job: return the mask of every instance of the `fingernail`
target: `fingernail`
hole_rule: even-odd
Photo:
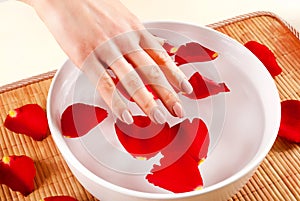
[[[132,116],[128,110],[127,110],[123,111],[123,112],[121,116],[121,120],[126,123],[128,124],[132,124],[133,123],[133,119]]]
[[[181,90],[186,93],[189,94],[193,92],[193,87],[192,86],[187,79],[184,79],[181,83]]]
[[[178,102],[176,102],[173,107],[173,110],[176,115],[180,118],[182,118],[184,115],[184,111],[181,104]]]
[[[161,44],[159,45],[163,45],[166,41],[166,39],[159,37],[155,36],[155,39]]]
[[[149,117],[152,118],[150,119],[156,123],[162,124],[166,122],[166,118],[164,113],[159,107],[155,107],[150,113]]]

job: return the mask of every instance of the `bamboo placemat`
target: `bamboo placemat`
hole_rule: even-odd
[[[0,201],[7,201],[17,200],[24,201],[37,201],[47,196],[62,195],[70,195],[75,197],[80,201],[91,201],[95,200],[78,182],[72,174],[63,159],[50,136],[41,142],[37,142],[26,136],[14,134],[3,127],[3,123],[7,113],[10,109],[18,107],[28,103],[37,103],[45,108],[47,95],[50,84],[55,71],[40,75],[8,85],[0,87],[0,157],[7,155],[19,155],[24,154],[31,157],[35,162],[37,170],[37,175],[35,181],[36,190],[28,196],[24,198],[21,194],[12,191],[4,185],[0,185]],[[209,25],[209,26],[234,38],[243,44],[250,40],[255,40],[266,45],[274,52],[283,71],[275,80],[280,94],[281,100],[292,99],[300,99],[300,48],[299,33],[281,19],[272,13],[262,12],[257,12],[240,16],[214,24]],[[230,200],[238,200],[279,200],[286,201],[291,200],[296,201],[300,200],[300,151],[299,144],[295,144],[278,138],[271,150],[248,183],[235,195]]]

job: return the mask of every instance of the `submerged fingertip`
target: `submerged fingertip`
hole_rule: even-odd
[[[121,116],[121,119],[124,123],[131,124],[134,122],[133,118],[131,114],[128,110],[127,110],[123,111],[123,112]]]
[[[165,114],[162,109],[161,109],[158,107],[154,107],[151,111],[149,115],[149,118],[154,122],[159,124],[163,124],[166,123],[166,118]]]
[[[174,113],[180,118],[184,117],[185,113],[183,109],[181,104],[178,102],[176,102],[173,107],[174,108],[172,108]]]
[[[184,93],[191,94],[193,92],[193,88],[189,81],[187,79],[183,79],[180,85],[181,89]]]

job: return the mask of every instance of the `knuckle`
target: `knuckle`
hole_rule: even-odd
[[[155,105],[156,107],[156,103],[152,97],[153,96],[149,96],[147,100],[143,101],[141,104],[142,109],[148,114],[149,114],[151,110]]]
[[[153,80],[151,81],[159,80],[162,76],[163,78],[163,74],[162,72],[158,66],[150,66],[148,71],[147,73],[148,79]]]
[[[76,48],[71,48],[69,52],[70,55],[72,56],[74,64],[80,67],[82,66],[84,62],[87,58],[88,56],[92,51],[91,47],[89,47],[89,45],[85,43],[78,43],[73,46]]]
[[[168,54],[164,51],[157,51],[156,54],[157,59],[159,62],[159,64],[165,64],[169,63],[171,59],[170,58]]]
[[[137,91],[138,90],[142,87],[143,87],[143,83],[139,76],[138,75],[135,71],[133,71],[127,75],[121,81],[126,90],[129,94],[129,95],[133,96]]]
[[[113,92],[115,88],[115,85],[111,78],[108,74],[104,73],[102,77],[100,79],[100,85],[103,89],[107,91],[111,91]]]
[[[126,108],[126,106],[124,102],[123,102],[118,94],[119,93],[115,93],[113,96],[111,106],[112,104],[112,109],[115,110],[122,110]]]
[[[163,98],[165,103],[167,104],[175,102],[179,101],[178,100],[177,94],[176,96],[172,91],[168,90],[167,91],[164,97]]]

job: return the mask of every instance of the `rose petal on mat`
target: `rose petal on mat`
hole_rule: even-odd
[[[146,176],[147,180],[154,185],[170,191],[176,193],[180,193],[192,191],[197,190],[202,188],[203,184],[202,178],[199,171],[198,164],[189,154],[185,154],[169,166],[168,162],[165,163],[166,157],[162,158],[160,162],[160,166],[154,164],[154,168],[150,171],[152,172]]]
[[[9,111],[4,123],[4,126],[11,131],[12,131],[19,134],[24,134],[28,136],[29,136],[35,140],[40,141],[47,137],[48,133],[49,135],[48,128],[48,123],[45,110],[40,106],[37,104],[27,104],[23,106]]]
[[[169,127],[168,123],[162,124],[156,124],[151,121],[149,117],[145,116],[133,116],[134,123],[129,125],[118,120],[115,125],[116,133],[120,142],[129,154],[130,153],[133,157],[139,158],[148,159],[156,155],[160,151],[166,147],[173,140],[176,135],[178,130],[178,126]]]
[[[205,98],[209,96],[215,95],[222,92],[229,92],[230,90],[226,85],[225,83],[216,83],[216,82],[205,77],[200,74],[200,73],[197,72],[193,74],[189,80],[193,88],[193,93],[189,94],[182,94],[192,99],[200,99]]]
[[[97,125],[103,121],[108,115],[107,111],[99,107],[91,105],[80,103],[76,103],[67,107],[64,111],[61,117],[61,124],[62,134],[67,137],[72,138],[74,138],[82,136],[86,134]]]
[[[47,197],[41,200],[42,201],[78,201],[78,200],[70,196],[50,196],[52,197]]]
[[[185,63],[201,62],[210,61],[215,59],[219,56],[218,55],[216,52],[209,49],[205,47],[198,43],[194,42],[190,42],[180,46],[179,47],[175,54],[175,61],[178,65],[187,64]]]
[[[278,75],[282,72],[282,70],[278,64],[276,60],[276,58],[272,51],[266,46],[258,42],[254,41],[249,41],[243,45],[250,50],[264,65],[267,69],[273,78],[274,77]]]
[[[278,133],[278,137],[279,136],[293,142],[300,143],[300,101],[298,100],[287,100],[281,102],[281,119],[280,128]]]
[[[36,170],[34,165],[34,161],[31,158],[24,155],[19,156],[13,155],[11,156],[4,156],[0,161],[0,184],[4,184],[6,185],[14,191],[17,191],[21,193],[25,196],[26,196],[33,192],[34,190],[34,179],[36,174]]]
[[[176,136],[171,145],[162,151],[162,155],[164,156],[161,160],[159,166],[155,165],[151,171],[152,172],[145,177],[151,183],[155,185],[173,192],[176,193],[186,192],[201,189],[203,185],[203,183],[200,172],[198,167],[200,163],[207,157],[208,148],[209,144],[209,137],[208,130],[204,122],[200,119],[193,119],[193,121],[186,120],[182,122]]]

